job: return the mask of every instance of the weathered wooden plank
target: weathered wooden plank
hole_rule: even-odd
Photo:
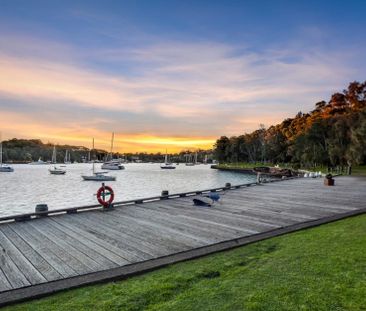
[[[37,234],[32,230],[27,230],[29,226],[25,223],[16,223],[11,225],[11,229],[15,231],[19,236],[33,248],[56,270],[64,277],[71,277],[79,274],[70,266],[65,262],[65,258],[70,257],[70,254],[66,254],[59,250],[54,248],[52,243],[46,243],[43,239],[43,237],[39,238]]]
[[[291,202],[283,200],[284,201],[268,200],[261,199],[262,203],[269,206],[274,205],[278,210],[282,209],[295,214],[303,215],[315,218],[328,215],[330,213],[336,213],[333,211],[325,211],[321,209],[318,207],[297,202]]]
[[[199,235],[192,233],[189,227],[179,224],[175,224],[169,223],[164,219],[159,217],[155,218],[147,217],[149,218],[135,217],[125,214],[118,213],[115,218],[120,218],[126,221],[134,222],[138,225],[146,227],[151,227],[157,232],[162,235],[169,235],[173,237],[179,237],[180,241],[182,241],[187,244],[193,243],[198,247],[208,244],[213,243],[214,239],[206,238],[201,234]]]
[[[243,214],[235,214],[231,211],[225,210],[217,207],[223,205],[219,203],[213,204],[209,209],[204,209],[190,205],[184,205],[180,202],[172,202],[166,207],[170,208],[172,207],[178,209],[178,210],[183,209],[186,211],[191,211],[193,215],[197,213],[197,209],[205,213],[208,219],[215,218],[219,217],[221,221],[221,219],[226,219],[235,223],[242,225],[244,225],[249,222],[251,224],[257,224],[261,226],[271,226],[275,227],[287,225],[289,222],[282,219],[274,218],[258,217],[258,215],[252,214],[253,215]]]
[[[105,226],[104,227],[100,225],[95,222],[91,222],[86,219],[82,213],[70,216],[67,221],[87,232],[98,238],[104,242],[106,242],[115,247],[128,261],[133,262],[141,260],[145,260],[154,257],[146,252],[140,250],[135,246],[128,243],[119,236],[116,233]],[[92,214],[95,212],[89,212]]]
[[[55,235],[53,233],[50,237],[49,232],[45,232],[37,227],[37,223],[43,219],[39,219],[31,222],[26,222],[22,224],[29,232],[38,237],[40,241],[47,245],[59,258],[62,258],[63,264],[67,263],[77,274],[83,274],[93,272],[93,268],[87,265],[92,263],[90,262],[84,264],[84,260],[87,261],[86,258],[82,257],[81,253],[74,248],[70,247]]]
[[[0,292],[10,290],[13,288],[7,279],[1,268],[1,265],[0,268]]]
[[[122,250],[92,234],[87,231],[82,230],[77,226],[70,224],[70,220],[62,216],[58,217],[53,217],[51,220],[55,222],[61,226],[78,236],[80,240],[102,254],[110,260],[114,262],[119,265],[124,265],[131,263],[124,257],[126,253]]]
[[[74,234],[72,230],[67,230],[67,233],[64,231],[66,229],[57,223],[49,219],[45,219],[43,222],[43,225],[48,226],[52,226],[55,233],[62,239],[69,244],[75,246],[79,250],[91,258],[96,262],[102,267],[107,268],[112,268],[118,266],[118,265],[104,256],[100,253],[95,250],[95,245],[85,244],[80,241],[80,237]],[[106,250],[102,251],[103,254]]]
[[[269,197],[267,199],[262,197],[259,201],[269,201],[273,203],[282,203],[297,204],[301,203],[303,206],[305,205],[310,207],[315,206],[322,209],[327,211],[344,212],[350,210],[354,210],[356,207],[351,206],[351,207],[344,205],[345,203],[349,204],[350,203],[349,199],[343,199],[345,198],[335,200],[334,198],[329,198],[325,196],[318,198],[316,194],[308,195],[294,195],[275,193],[269,193],[265,195]],[[254,193],[254,192],[249,195],[247,194],[234,194],[233,197],[239,197],[244,199],[244,197],[246,201],[254,200],[258,200],[259,193]]]
[[[8,281],[11,284],[12,288],[17,288],[27,286],[31,284],[26,278],[23,274],[18,268],[9,255],[7,250],[4,245],[0,243],[0,266]]]
[[[245,235],[247,232],[241,229],[237,230],[229,227],[222,224],[218,225],[210,223],[206,221],[192,218],[188,219],[184,216],[178,214],[168,213],[166,211],[162,212],[162,211],[158,209],[150,210],[151,205],[147,206],[147,205],[141,207],[136,206],[134,209],[126,210],[123,212],[132,216],[140,217],[144,217],[154,219],[154,221],[157,221],[157,216],[162,219],[164,219],[162,226],[170,226],[173,228],[179,225],[189,229],[191,233],[199,235],[205,234],[205,237],[209,238],[209,236],[216,238],[220,241],[232,238],[236,236]]]
[[[78,273],[86,273],[95,271],[102,268],[98,263],[82,252],[71,244],[66,242],[65,237],[61,237],[55,229],[50,226],[47,226],[43,220],[31,222],[30,223],[31,226],[41,233],[47,236],[47,238],[55,244],[61,249],[65,252],[72,254],[72,257],[76,259],[76,265],[74,260],[70,262],[75,269],[77,264],[78,268]]]
[[[252,234],[255,232],[260,232],[267,229],[267,230],[272,229],[279,227],[280,226],[253,220],[255,219],[245,219],[245,216],[241,217],[242,218],[237,217],[237,218],[225,215],[222,212],[219,216],[212,208],[204,208],[200,207],[192,208],[181,208],[175,209],[168,206],[164,206],[158,203],[155,203],[155,205],[165,209],[163,210],[170,214],[177,213],[177,217],[184,219],[193,223],[203,222],[203,223],[212,225],[218,228],[222,227],[238,235],[239,237],[242,232],[243,236],[246,234]],[[171,201],[169,205],[174,205]]]
[[[11,229],[10,225],[1,225],[0,229],[6,236],[21,252],[32,264],[35,268],[38,271],[49,281],[53,281],[62,278],[61,274],[48,263],[41,255],[36,252],[34,248],[23,240],[16,232]]]
[[[112,211],[114,212],[102,213],[96,216],[105,224],[114,228],[118,228],[119,231],[123,231],[129,234],[140,238],[145,240],[156,247],[164,249],[168,253],[181,250],[199,246],[199,244],[192,240],[187,243],[179,239],[180,238],[161,233],[161,231],[154,230],[151,226],[143,225],[137,223],[132,220],[125,219],[125,220],[116,218],[116,214],[121,214],[116,211]]]
[[[0,230],[0,248],[2,248],[2,252],[7,254],[24,276],[31,284],[35,284],[45,282],[47,282],[46,278],[35,268],[32,264],[19,250]]]
[[[124,228],[120,226],[110,226],[106,223],[105,218],[101,219],[98,216],[98,212],[93,213],[86,213],[80,216],[81,220],[87,224],[95,226],[105,233],[110,237],[115,239],[119,243],[122,241],[130,250],[145,259],[162,256],[166,255],[168,251],[165,247],[161,248],[157,247],[142,237],[129,234],[123,230]],[[100,219],[101,221],[97,221]]]

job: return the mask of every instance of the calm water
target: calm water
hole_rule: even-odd
[[[82,174],[91,174],[91,164],[71,164],[66,167],[67,171],[66,175],[52,175],[48,173],[49,165],[14,165],[15,172],[11,173],[0,173],[0,216],[12,215],[22,213],[33,212],[36,204],[43,203],[48,204],[49,209],[53,209],[86,205],[98,203],[94,195],[101,184],[100,182],[86,181],[81,179]],[[219,187],[230,181],[233,185],[254,181],[255,177],[247,175],[220,171],[211,169],[209,165],[199,165],[191,167],[180,165],[174,170],[160,170],[160,164],[133,164],[125,164],[126,169],[121,171],[110,171],[109,175],[117,175],[117,180],[113,182],[106,182],[115,190],[115,200],[119,201],[160,195],[162,190],[167,190],[171,193],[184,192]],[[96,169],[100,171],[100,164],[96,164]]]

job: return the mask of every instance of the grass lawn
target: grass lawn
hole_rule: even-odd
[[[352,168],[352,175],[357,176],[362,176],[366,177],[366,165],[362,165],[364,166],[356,166]]]
[[[199,259],[177,264],[139,276],[122,281],[102,285],[90,286],[57,294],[40,300],[8,307],[3,311],[27,310],[160,310],[303,310],[366,310],[366,214],[322,226],[274,238]]]

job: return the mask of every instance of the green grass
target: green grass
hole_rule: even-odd
[[[356,166],[352,168],[352,175],[357,176],[362,176],[366,177],[366,165],[362,165],[364,166]]]
[[[8,307],[3,311],[29,310],[160,310],[270,310],[366,310],[366,214],[322,226],[274,238],[199,259],[177,264],[123,281],[66,291],[40,300]]]
[[[274,166],[274,164],[266,162],[267,163],[257,162],[253,163],[245,162],[239,162],[235,163],[225,163],[219,164],[219,167],[237,168],[245,168],[252,169],[253,167],[260,166]]]

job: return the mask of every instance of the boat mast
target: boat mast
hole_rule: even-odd
[[[52,158],[51,162],[54,164],[56,164],[57,163],[56,158],[56,149],[54,144]]]
[[[0,132],[0,166],[2,166],[2,159],[3,155],[2,144],[2,137]]]
[[[112,132],[111,147],[110,156],[110,160],[114,159],[113,158],[113,151],[114,137],[114,132]]]
[[[93,162],[92,160],[93,164],[92,168],[93,170],[93,176],[95,173],[95,161],[93,158]],[[92,150],[94,150],[94,137],[92,140]]]
[[[168,159],[167,150],[166,148],[165,160],[165,164],[169,163],[168,162]]]

